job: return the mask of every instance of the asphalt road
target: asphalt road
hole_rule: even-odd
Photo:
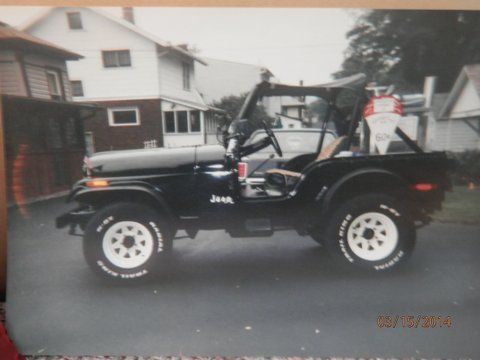
[[[116,355],[159,355],[292,356],[411,357],[449,357],[480,359],[480,227],[450,224],[433,224],[419,231],[419,240],[414,255],[406,267],[391,274],[370,274],[339,269],[323,250],[308,238],[301,238],[293,232],[281,232],[270,238],[231,239],[222,231],[200,232],[196,240],[176,240],[176,254],[173,260],[150,280],[131,285],[118,285],[102,282],[89,270],[83,258],[81,239],[54,229],[53,218],[68,208],[59,199],[31,205],[28,209],[30,218],[24,218],[16,211],[11,211],[9,221],[9,243],[7,323],[9,333],[24,354]],[[417,329],[403,328],[399,323],[395,329],[378,328],[377,317],[383,315],[419,315],[452,316],[452,328]]]

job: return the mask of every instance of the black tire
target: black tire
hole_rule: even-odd
[[[328,224],[323,242],[329,253],[346,263],[377,271],[384,271],[396,267],[404,262],[412,254],[415,243],[416,233],[414,225],[408,214],[407,207],[400,201],[389,195],[376,193],[371,193],[358,196],[348,200],[335,210]]]
[[[161,214],[149,207],[135,203],[123,202],[106,206],[93,215],[86,226],[83,242],[83,248],[85,259],[92,270],[105,278],[124,280],[143,278],[149,274],[153,268],[158,257],[167,253],[171,250],[172,239],[166,223],[162,219]]]

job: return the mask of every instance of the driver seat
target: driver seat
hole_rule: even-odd
[[[347,142],[348,136],[341,136],[332,142],[322,150],[315,160],[316,161],[321,161],[333,157],[339,153],[343,150]],[[266,171],[267,176],[271,174],[277,174],[285,176],[287,178],[286,180],[299,178],[301,176],[301,172],[296,172],[284,169],[277,168],[271,169]]]

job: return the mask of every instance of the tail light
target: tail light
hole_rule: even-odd
[[[85,183],[87,187],[106,187],[110,184],[109,183],[107,180],[101,179],[96,179],[88,181]]]
[[[421,192],[425,192],[434,190],[438,188],[438,185],[433,183],[418,183],[411,186],[413,190],[419,191]]]
[[[238,176],[239,180],[245,180],[247,175],[248,165],[247,163],[243,162],[239,162],[237,167],[238,171]]]

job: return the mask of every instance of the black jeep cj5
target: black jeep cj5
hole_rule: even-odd
[[[232,237],[271,236],[276,230],[293,229],[301,235],[307,235],[325,246],[331,254],[346,263],[379,271],[394,268],[406,260],[414,248],[416,227],[429,222],[431,212],[441,207],[445,191],[451,188],[447,175],[449,162],[444,152],[425,153],[397,127],[396,134],[411,148],[412,152],[380,155],[369,152],[349,153],[366,104],[374,97],[365,88],[365,77],[361,74],[320,86],[291,86],[262,82],[249,94],[237,118],[223,134],[223,145],[196,146],[171,149],[147,149],[98,153],[90,157],[85,165],[85,178],[76,183],[68,199],[79,203],[78,209],[57,218],[57,228],[69,226],[73,233],[78,225],[83,231],[84,254],[89,265],[99,273],[112,278],[127,279],[143,277],[148,274],[154,263],[170,251],[177,230],[183,229],[193,239],[200,230],[224,229]],[[243,145],[250,134],[248,123],[257,103],[263,96],[314,96],[322,98],[329,104],[323,122],[323,133],[316,148],[285,163],[283,168],[268,170],[264,182],[249,183],[241,158],[271,145],[280,157],[283,153],[274,134],[265,123],[266,137],[256,143]],[[323,141],[327,123],[338,109],[337,100],[343,91],[349,92],[354,102],[340,129],[339,138],[324,148]]]

